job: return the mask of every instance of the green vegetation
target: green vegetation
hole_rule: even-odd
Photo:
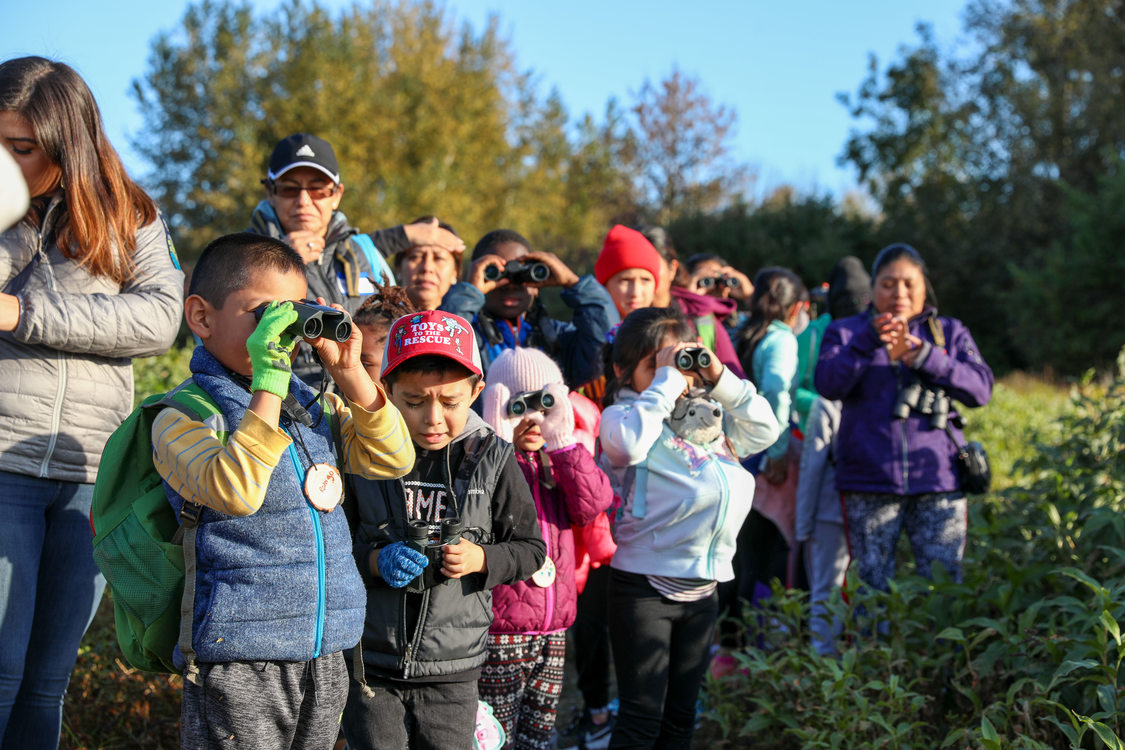
[[[1118,459],[1125,422],[1125,384],[1118,382],[1105,397],[1092,385],[1075,388],[1069,407],[1065,389],[1015,374],[999,382],[990,405],[974,412],[969,434],[989,448],[997,492],[973,503],[965,584],[901,577],[890,597],[860,596],[834,606],[849,617],[860,604],[884,613],[893,626],[888,639],[862,638],[863,622],[852,619],[853,644],[840,662],[819,658],[806,647],[805,603],[797,593],[784,596],[779,614],[792,637],[771,636],[772,650],[742,654],[749,677],[735,677],[711,694],[699,744],[725,737],[728,747],[746,746],[741,732],[751,733],[756,747],[918,747],[937,747],[948,734],[954,747],[984,746],[986,720],[1009,747],[1062,747],[1063,732],[1051,720],[1071,726],[1071,714],[1056,703],[1114,728],[1113,719],[1099,715],[1116,673],[1117,643],[1102,613],[1125,619],[1125,592],[1108,582],[1104,594],[1059,571],[1067,567],[1104,582],[1120,577],[1125,551],[1119,551],[1123,476]],[[111,605],[106,600],[82,644],[68,696],[63,748],[178,748],[179,677],[136,672],[123,663],[115,641]],[[178,349],[167,355],[134,363],[139,395],[165,390],[186,376],[187,353]]]
[[[846,625],[840,659],[822,659],[807,645],[807,598],[799,592],[779,592],[771,616],[749,619],[747,625],[767,646],[737,654],[743,672],[709,685],[704,732],[721,745],[767,748],[1091,748],[1121,748],[1125,708],[1120,669],[1125,650],[1119,623],[1125,618],[1125,463],[1125,352],[1121,353],[1118,379],[1105,389],[1089,378],[1074,388],[1063,416],[1054,418],[1060,398],[1044,385],[1016,377],[998,386],[995,399],[980,415],[971,434],[991,448],[998,490],[972,501],[964,583],[956,584],[938,567],[931,582],[904,570],[887,594],[859,590],[854,579],[847,581],[848,601],[837,597],[830,606]]]

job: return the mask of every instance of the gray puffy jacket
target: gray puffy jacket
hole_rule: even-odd
[[[36,260],[28,276],[18,280],[21,315],[16,331],[0,334],[0,470],[54,480],[93,483],[107,439],[131,411],[133,403],[132,357],[152,356],[167,351],[178,331],[183,299],[183,273],[175,262],[170,241],[161,218],[138,230],[134,278],[120,286],[108,278],[93,276],[64,255],[53,242],[53,228],[63,208],[57,196],[46,211],[42,232],[23,221],[0,236],[0,289],[7,291],[23,270]]]

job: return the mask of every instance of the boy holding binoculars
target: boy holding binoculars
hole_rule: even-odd
[[[292,357],[304,331],[293,302],[307,296],[306,267],[299,255],[279,240],[243,232],[218,238],[205,249],[196,265],[184,306],[187,325],[201,343],[192,354],[190,383],[202,391],[215,412],[205,420],[166,407],[153,419],[152,434],[154,463],[174,511],[183,519],[185,558],[195,560],[186,569],[184,603],[189,616],[183,624],[175,660],[184,667],[181,746],[193,748],[326,748],[335,740],[349,687],[343,650],[353,647],[363,630],[364,587],[349,551],[350,533],[343,512],[336,509],[343,497],[343,471],[369,479],[401,477],[415,461],[403,418],[367,376],[360,362],[361,336],[350,331],[344,342],[322,336],[309,341],[344,394],[319,397],[292,373]],[[313,311],[335,320],[333,335],[348,318],[338,305]]]
[[[417,458],[408,474],[398,481],[357,481],[353,551],[368,591],[364,635],[353,660],[351,688],[342,723],[349,748],[401,747],[426,748],[471,747],[478,702],[477,682],[486,656],[486,637],[492,621],[492,588],[528,578],[544,565],[545,553],[530,492],[509,443],[502,440],[469,408],[484,388],[480,356],[469,321],[439,309],[403,316],[390,325],[380,375],[389,400],[402,412]]]
[[[528,347],[541,350],[558,362],[568,387],[577,388],[601,376],[601,351],[609,329],[619,321],[613,302],[606,290],[590,275],[580,277],[553,253],[532,251],[528,240],[514,230],[498,229],[485,234],[474,247],[467,281],[455,284],[445,296],[440,307],[472,321],[480,350],[483,369],[487,374],[493,360],[506,350],[516,347]],[[549,318],[538,298],[540,287],[561,286],[563,302],[573,311],[570,323]]]

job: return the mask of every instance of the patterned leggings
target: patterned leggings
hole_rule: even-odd
[[[480,698],[492,707],[507,736],[505,747],[521,750],[548,750],[552,747],[553,732],[564,675],[565,649],[565,632],[542,635],[508,634],[488,634],[488,656],[478,684]]]
[[[903,496],[890,494],[843,493],[844,507],[850,553],[862,581],[880,590],[886,590],[895,572],[895,550],[898,539],[904,528],[910,541],[918,574],[929,577],[932,562],[941,562],[955,581],[962,581],[962,562],[967,530],[967,500],[961,492]]]

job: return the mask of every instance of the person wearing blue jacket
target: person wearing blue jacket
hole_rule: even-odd
[[[483,236],[474,247],[468,282],[458,282],[446,294],[439,308],[470,320],[473,324],[486,376],[491,362],[504,350],[520,346],[541,349],[559,364],[568,387],[575,390],[602,375],[602,350],[609,330],[620,321],[609,293],[590,275],[580,277],[553,253],[532,251],[529,241],[513,230],[499,228]],[[548,286],[562,287],[562,300],[573,312],[572,322],[565,322],[549,318],[538,299],[539,289]],[[504,274],[506,267],[513,262],[524,264],[544,264],[550,271],[544,281],[521,280]],[[488,278],[498,271],[499,278]]]
[[[850,550],[862,581],[883,590],[895,573],[895,545],[904,528],[910,540],[918,572],[929,576],[932,563],[941,562],[954,580],[960,581],[967,526],[967,503],[956,468],[957,441],[963,441],[955,401],[967,407],[982,407],[991,397],[994,376],[966,326],[958,320],[938,315],[923,259],[912,246],[896,243],[881,250],[873,264],[873,303],[865,312],[835,322],[826,330],[815,375],[815,386],[823,398],[842,401],[836,461],[836,487],[843,495]]]

